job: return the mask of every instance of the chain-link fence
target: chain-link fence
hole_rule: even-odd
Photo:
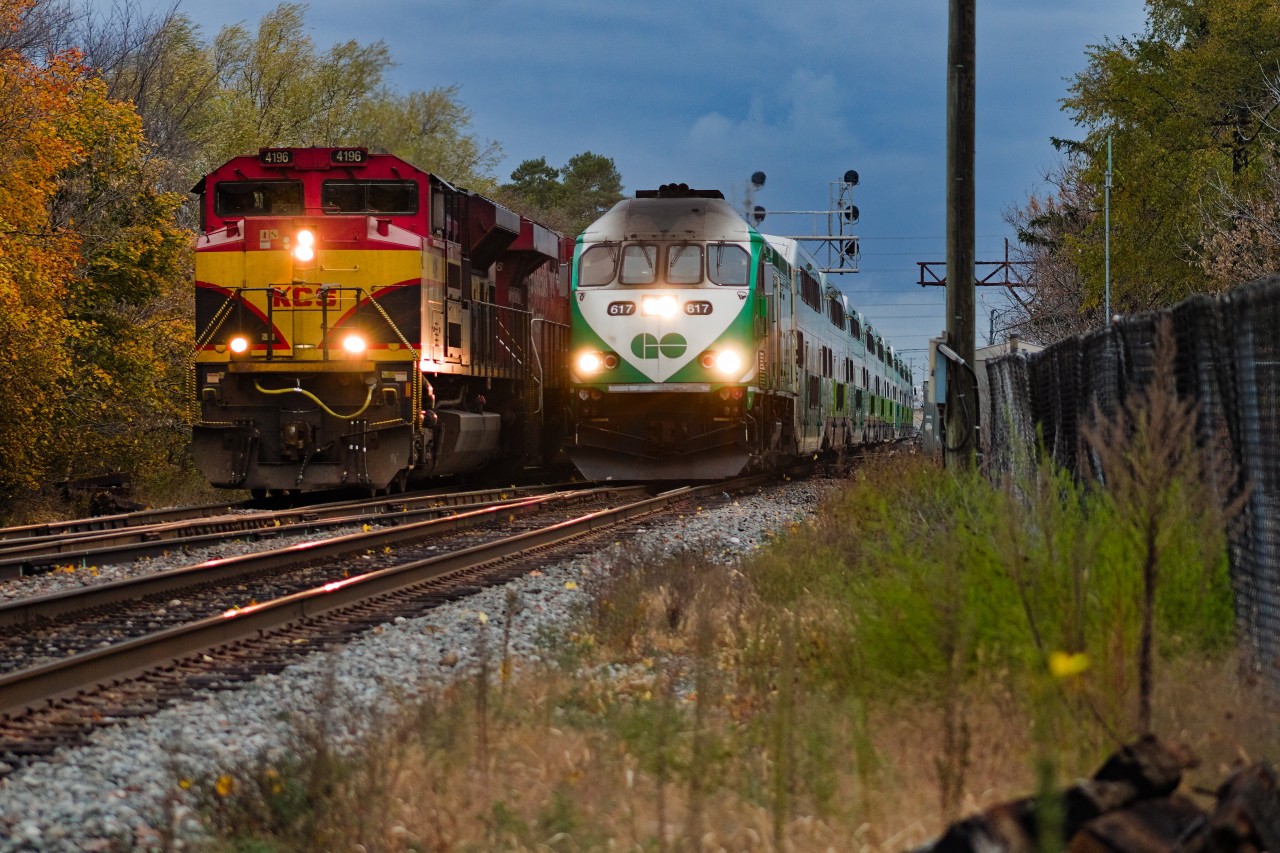
[[[1081,431],[1098,413],[1109,417],[1148,383],[1156,363],[1156,330],[1164,317],[1171,318],[1176,350],[1173,376],[1179,396],[1197,403],[1197,444],[1219,450],[1217,458],[1233,460],[1234,468],[1212,472],[1223,480],[1215,485],[1227,499],[1248,488],[1247,503],[1232,530],[1229,549],[1239,634],[1253,665],[1275,686],[1280,686],[1280,275],[1236,289],[1219,297],[1196,296],[1168,310],[1118,319],[1108,328],[1060,342],[1038,353],[1015,354],[988,362],[991,414],[987,464],[994,475],[1023,475],[1041,448],[1057,463],[1085,479],[1097,476]]]

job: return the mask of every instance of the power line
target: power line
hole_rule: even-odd
[[[859,240],[932,240],[945,241],[945,235],[943,236],[923,236],[919,237],[903,236],[883,236],[877,237],[861,236]],[[1004,234],[989,234],[985,235],[976,235],[976,239],[1002,239],[1008,236]]]

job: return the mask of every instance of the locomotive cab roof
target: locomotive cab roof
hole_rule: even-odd
[[[705,190],[692,189],[686,184],[662,184],[655,190],[637,190],[636,198],[692,198],[725,199],[723,193],[717,189]]]
[[[685,188],[672,191],[657,190],[638,191],[635,199],[623,199],[586,229],[582,236],[586,242],[619,242],[631,240],[682,240],[747,242],[755,231],[732,205],[727,202],[719,190],[690,190]]]

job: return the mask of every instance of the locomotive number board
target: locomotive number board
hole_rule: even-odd
[[[369,154],[366,148],[338,148],[330,150],[330,163],[337,165],[363,165],[368,163]],[[294,164],[294,153],[291,149],[267,148],[259,152],[259,162],[264,165],[273,166],[290,166]]]
[[[286,149],[262,149],[259,153],[259,161],[264,165],[270,165],[274,166],[289,165],[293,164],[293,151]]]

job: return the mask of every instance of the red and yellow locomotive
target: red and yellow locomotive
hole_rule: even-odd
[[[567,270],[573,242],[477,194],[454,186],[396,157],[356,148],[278,148],[231,160],[198,182],[201,225],[196,250],[196,347],[193,376],[200,413],[193,426],[193,453],[198,468],[214,486],[270,493],[350,487],[373,491],[404,489],[410,480],[471,471],[498,461],[513,467],[543,465],[556,453],[564,432],[568,306]]]

